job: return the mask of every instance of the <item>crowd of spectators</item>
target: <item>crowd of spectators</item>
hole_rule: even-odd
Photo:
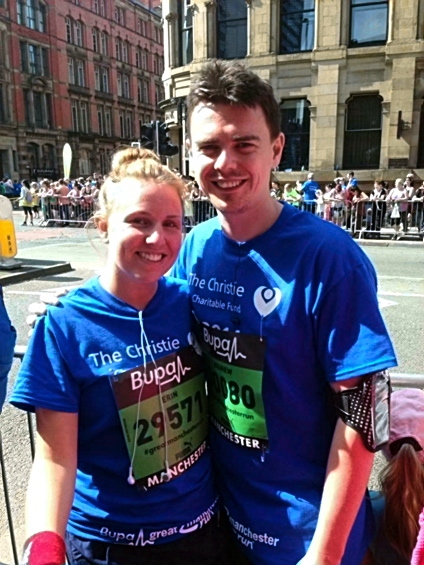
[[[373,191],[369,195],[360,188],[354,172],[349,172],[346,177],[338,177],[332,182],[325,185],[324,190],[321,190],[319,183],[314,180],[314,174],[309,172],[307,180],[303,183],[297,180],[295,186],[286,183],[282,190],[277,182],[272,182],[271,189],[271,194],[279,200],[287,202],[294,206],[312,213],[352,232],[354,236],[358,236],[361,231],[365,231],[365,237],[380,237],[381,228],[393,228],[392,239],[398,239],[413,227],[423,238],[424,232],[424,181],[417,189],[414,185],[414,175],[410,172],[405,179],[397,178],[392,188],[387,182],[380,180],[375,181]]]

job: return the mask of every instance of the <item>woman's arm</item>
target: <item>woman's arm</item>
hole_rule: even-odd
[[[26,508],[26,533],[27,537],[42,531],[53,531],[64,537],[67,523],[74,496],[77,459],[78,413],[58,412],[46,409],[37,409],[36,413],[37,427],[36,450],[27,493]]]

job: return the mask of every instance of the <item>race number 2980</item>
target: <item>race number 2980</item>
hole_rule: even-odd
[[[212,377],[212,383],[215,393],[220,396],[225,400],[229,400],[234,405],[238,405],[241,403],[246,409],[252,409],[256,406],[255,394],[253,388],[246,384],[239,386],[239,384],[233,380],[228,380],[222,375],[218,375],[217,371],[212,371],[211,375]]]

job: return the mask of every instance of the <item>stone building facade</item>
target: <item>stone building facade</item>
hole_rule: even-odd
[[[164,70],[163,55],[163,34],[159,0],[0,0],[0,176],[15,178],[57,177],[63,175],[62,150],[65,143],[69,143],[73,151],[71,176],[79,176],[108,171],[110,154],[117,145],[138,139],[142,123],[162,117],[157,103],[164,97],[161,76]]]
[[[276,177],[283,182],[306,179],[307,170],[314,171],[316,179],[323,182],[352,170],[363,186],[371,186],[375,178],[391,181],[413,171],[419,179],[424,177],[424,0],[224,0],[164,0],[162,4],[164,21],[165,68],[164,81],[166,99],[162,105],[168,121],[173,124],[175,142],[182,143],[185,134],[184,101],[192,77],[205,60],[212,57],[244,59],[249,66],[272,85],[282,112],[282,130],[286,135],[286,147]],[[182,154],[180,164],[187,172],[190,167],[187,157]]]

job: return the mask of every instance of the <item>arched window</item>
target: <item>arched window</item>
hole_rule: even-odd
[[[95,52],[99,52],[100,50],[99,31],[97,28],[93,27],[92,30],[92,41],[93,51]]]
[[[40,160],[39,145],[31,142],[27,144],[28,166],[31,169],[37,168],[41,168],[40,165]]]
[[[246,56],[247,52],[247,5],[245,0],[220,0],[217,7],[217,33],[218,43],[217,50],[219,58],[228,59],[241,58]]]
[[[70,17],[68,15],[65,19],[66,39],[67,43],[70,43],[79,46],[83,46],[83,25],[81,21],[77,20],[74,20]]]
[[[100,35],[100,49],[102,54],[104,55],[108,55],[108,36],[107,32],[103,31],[102,31]]]
[[[379,168],[380,162],[381,138],[382,108],[382,97],[376,94],[362,94],[358,95],[354,95],[347,101],[347,107],[345,124],[343,168],[350,169],[360,169]]]
[[[280,171],[288,169],[295,170],[308,169],[309,163],[310,127],[310,117],[309,102],[305,99],[287,99],[282,102],[280,106],[281,114],[281,130],[285,136],[285,145],[279,167]]]
[[[43,169],[55,169],[55,149],[54,145],[50,144],[44,144],[42,148],[42,162],[41,164]]]

